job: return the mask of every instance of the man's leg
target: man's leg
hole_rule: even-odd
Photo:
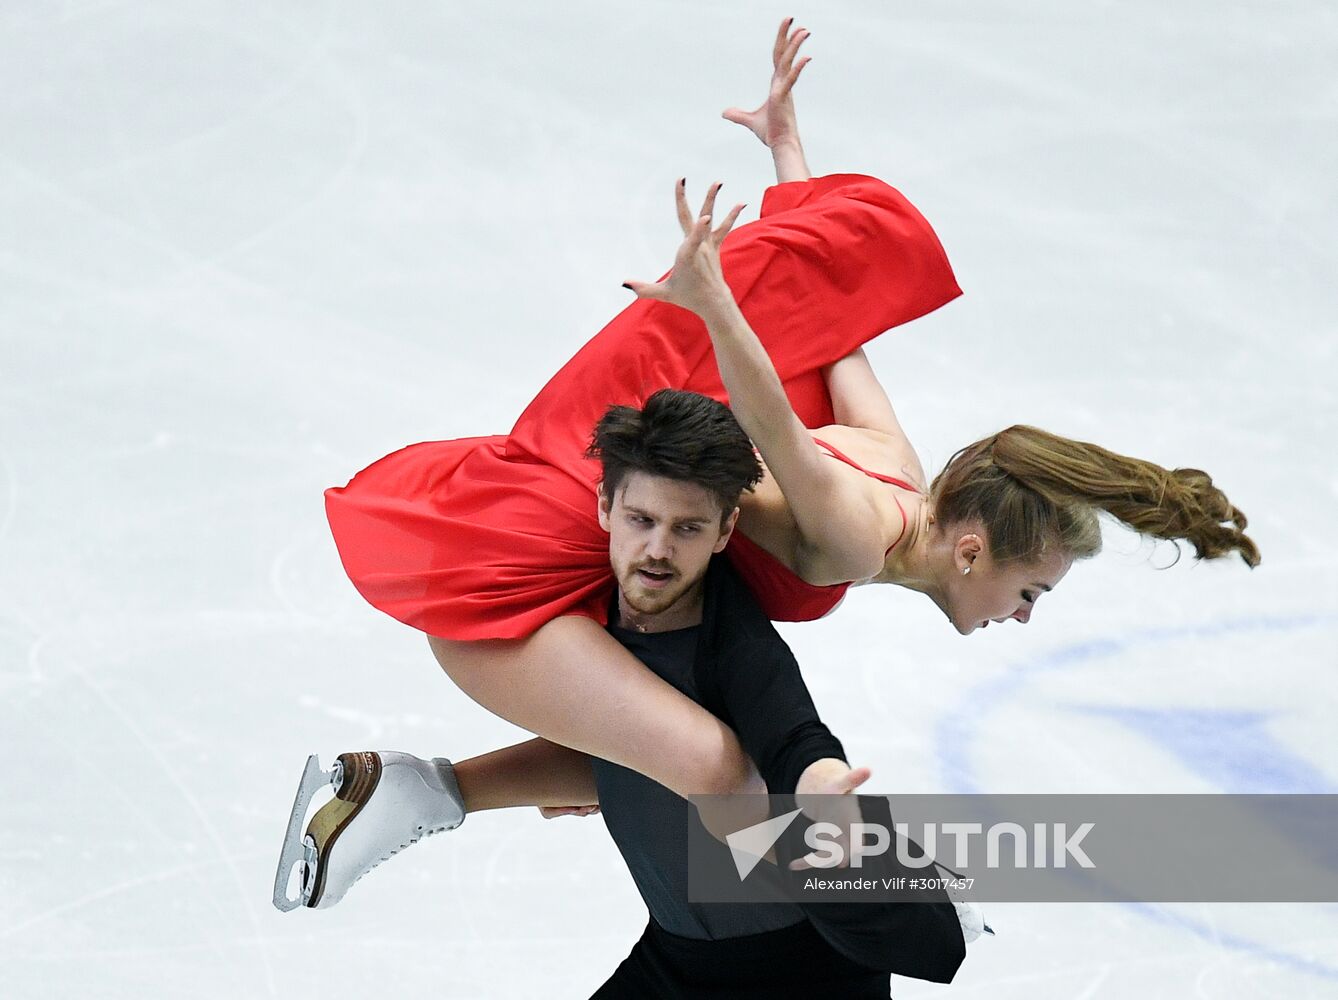
[[[650,944],[649,938],[651,931],[649,924],[642,936],[609,978],[591,995],[591,1000],[652,1000],[682,995],[681,987],[665,967]]]

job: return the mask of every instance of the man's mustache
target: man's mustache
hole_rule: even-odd
[[[649,563],[644,563],[634,568],[634,572],[645,570],[652,573],[677,575],[676,568],[671,564]]]

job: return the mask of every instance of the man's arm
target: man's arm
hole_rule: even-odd
[[[787,644],[773,631],[771,636],[750,638],[719,651],[712,659],[707,676],[697,676],[704,704],[708,698],[718,699],[718,706],[773,794],[791,794],[797,791],[803,776],[828,778],[837,770],[849,770],[842,745],[820,719],[796,661]]]
[[[728,556],[717,556],[708,571],[702,634],[694,660],[694,679],[697,701],[735,730],[741,744],[772,794],[794,794],[805,771],[818,764],[810,777],[821,771],[824,778],[831,778],[834,769],[847,768],[843,746],[820,719],[794,655],[728,561]]]
[[[699,655],[696,676],[699,702],[733,726],[745,751],[753,758],[773,794],[797,792],[800,784],[825,778],[840,781],[842,768],[851,780],[859,775],[849,770],[841,744],[821,721],[791,650],[757,607],[747,590],[726,564],[720,563],[708,580],[707,638],[723,638],[711,657]],[[928,892],[926,902],[869,904],[857,903],[800,904],[808,918],[828,942],[846,956],[869,967],[940,982],[949,982],[965,956],[965,945],[955,909],[944,892]],[[873,820],[892,827],[886,799],[872,798]],[[800,823],[788,830],[790,836],[800,836]],[[787,852],[800,858],[804,851]]]
[[[699,690],[704,680],[726,714],[721,716],[734,728],[745,751],[752,757],[773,795],[797,792],[800,785],[813,786],[815,792],[833,794],[844,770],[849,782],[863,779],[848,767],[840,743],[821,722],[792,652],[773,628],[770,636],[754,628],[752,636],[720,652],[705,677],[698,673]],[[851,959],[874,969],[940,982],[950,982],[965,956],[965,945],[955,909],[942,890],[924,892],[924,902],[799,904],[810,921],[832,946]],[[868,819],[892,829],[886,798],[867,800],[883,808]],[[904,874],[900,861],[882,859]],[[800,826],[796,824],[789,832],[797,837]]]

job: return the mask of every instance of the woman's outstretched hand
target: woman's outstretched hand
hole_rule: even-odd
[[[641,298],[666,302],[688,309],[709,322],[722,309],[734,307],[734,300],[721,271],[719,252],[722,242],[733,226],[744,205],[735,205],[719,226],[713,229],[711,225],[716,197],[721,187],[720,182],[712,185],[697,216],[693,216],[687,204],[685,181],[681,180],[675,185],[677,214],[684,239],[678,250],[672,270],[667,277],[656,283],[629,281],[623,284]]]
[[[748,127],[764,144],[773,149],[787,143],[799,144],[799,135],[791,90],[810,58],[806,57],[795,61],[799,48],[810,33],[804,27],[791,31],[794,18],[786,18],[781,23],[773,48],[773,73],[767,98],[761,106],[751,112],[734,106],[721,113],[725,119]]]

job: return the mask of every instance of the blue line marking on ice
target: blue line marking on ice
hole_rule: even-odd
[[[1302,757],[1293,753],[1264,728],[1273,716],[1260,712],[1207,710],[1189,707],[1154,709],[1114,706],[1072,706],[1076,711],[1107,717],[1125,726],[1174,755],[1189,770],[1205,778],[1226,793],[1238,794],[1329,794],[1338,792],[1338,786]]]
[[[962,795],[982,792],[975,778],[970,757],[981,721],[998,709],[1039,674],[1117,655],[1139,647],[1188,638],[1220,638],[1231,635],[1266,632],[1281,633],[1338,622],[1338,617],[1327,613],[1297,616],[1243,620],[1204,625],[1155,628],[1130,633],[1118,639],[1087,640],[1063,647],[1031,661],[1010,664],[1006,674],[980,684],[969,690],[953,711],[942,716],[935,727],[938,758],[945,777],[948,791]]]
[[[1146,629],[1115,639],[1089,640],[1065,646],[1030,662],[1010,664],[1008,674],[973,687],[954,710],[943,715],[935,726],[937,750],[949,792],[960,794],[981,793],[971,759],[980,722],[1041,673],[1114,656],[1139,647],[1189,638],[1215,639],[1249,633],[1284,633],[1338,623],[1338,617],[1329,613],[1243,620],[1203,625]],[[1211,776],[1231,792],[1331,792],[1334,785],[1309,763],[1285,750],[1259,726],[1267,717],[1259,713],[1211,713],[1193,709],[1143,712],[1125,709],[1094,709],[1085,705],[1081,710],[1102,712],[1123,721],[1186,761],[1208,747],[1225,759]],[[1240,951],[1320,978],[1338,980],[1338,968],[1261,944],[1159,906],[1143,903],[1120,903],[1157,923],[1178,927],[1220,947]],[[1233,718],[1247,730],[1228,734],[1225,727]],[[1164,727],[1154,734],[1143,728],[1155,725]],[[1253,753],[1269,758],[1261,766]],[[1183,726],[1187,732],[1173,732]]]
[[[1119,904],[1161,924],[1180,928],[1216,945],[1249,954],[1278,964],[1293,970],[1310,974],[1326,979],[1338,980],[1338,968],[1271,947],[1241,936],[1223,931],[1216,927],[1161,906],[1145,903],[1124,903]]]

